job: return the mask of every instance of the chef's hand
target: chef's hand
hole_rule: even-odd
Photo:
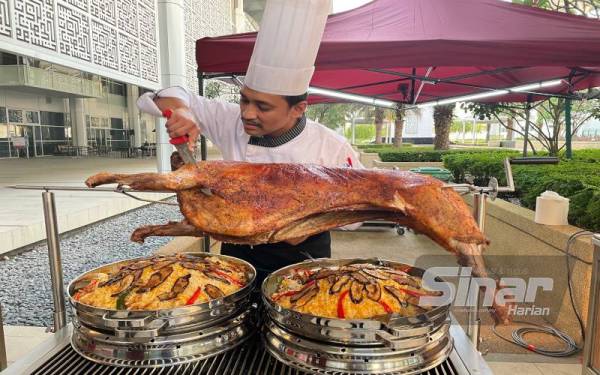
[[[172,112],[166,123],[167,131],[170,138],[174,138],[186,135],[189,137],[189,147],[192,151],[195,149],[197,140],[200,135],[199,127],[191,110],[181,101],[175,98],[159,98],[154,101],[162,112],[163,111],[169,108]]]
[[[304,242],[310,236],[307,236],[303,237],[292,239],[285,241],[287,243],[293,246],[297,245],[300,243]]]

